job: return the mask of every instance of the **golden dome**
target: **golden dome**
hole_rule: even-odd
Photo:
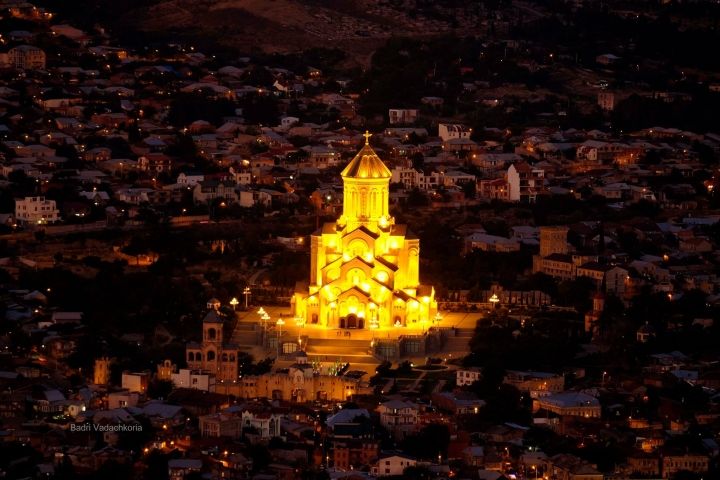
[[[392,173],[373,150],[368,141],[370,134],[366,133],[366,142],[362,149],[355,156],[341,173],[342,178],[358,178],[362,179],[385,178],[392,178]]]

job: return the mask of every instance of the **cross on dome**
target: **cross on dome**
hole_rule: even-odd
[[[364,135],[363,133],[363,135],[365,138],[365,145],[369,145],[369,139],[372,135],[367,129]]]

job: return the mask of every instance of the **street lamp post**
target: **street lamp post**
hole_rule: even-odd
[[[264,347],[266,340],[266,328],[267,322],[270,318],[266,311],[261,307],[257,312],[260,316],[260,318],[262,321],[263,332],[262,337],[262,344]]]
[[[243,291],[243,295],[245,296],[245,309],[249,308],[248,307],[248,303],[249,297],[251,293],[251,288],[250,290],[249,286],[246,286]]]
[[[500,300],[497,295],[495,293],[490,297],[489,302],[491,302],[493,306],[493,310],[495,309]]]
[[[239,302],[237,299],[238,298],[233,297],[230,301],[230,305],[232,306],[234,312],[236,310],[236,306],[237,306]]]
[[[282,327],[285,323],[283,319],[281,318],[277,320],[276,324],[278,327],[278,335],[276,347],[276,357],[279,357],[280,348],[280,344],[282,335]]]
[[[295,319],[295,324],[300,328],[298,332],[298,341],[300,348],[301,351],[302,349],[302,335],[305,324],[305,318],[301,316],[296,316]]]
[[[263,327],[264,335],[266,335],[267,331],[267,323],[270,319],[270,316],[266,313],[264,313],[262,317],[263,323]]]

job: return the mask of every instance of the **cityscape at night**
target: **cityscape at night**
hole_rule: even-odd
[[[720,0],[0,0],[0,480],[720,480]]]

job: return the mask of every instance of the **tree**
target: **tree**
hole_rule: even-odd
[[[407,199],[407,204],[412,207],[420,207],[429,205],[429,200],[426,194],[422,192],[419,188],[415,187],[409,192]]]
[[[424,155],[420,152],[416,152],[412,155],[411,159],[412,163],[412,168],[418,171],[422,172],[424,168]]]
[[[149,398],[162,399],[167,398],[172,391],[174,387],[173,381],[167,380],[153,379],[148,386],[147,394]]]
[[[475,181],[462,182],[461,186],[462,190],[466,199],[474,199],[476,196],[476,189],[477,185]]]
[[[132,466],[128,463],[121,463],[114,460],[109,460],[103,464],[91,477],[92,479],[103,480],[124,480],[132,477]]]
[[[432,478],[435,475],[431,475],[431,472],[428,467],[423,465],[421,466],[414,465],[416,466],[410,466],[404,469],[403,474],[403,479],[416,480],[424,480]]]
[[[430,424],[425,427],[417,434],[406,437],[401,443],[401,449],[410,455],[425,459],[436,459],[438,455],[447,456],[447,450],[450,440],[450,433],[446,425],[438,424]]]

